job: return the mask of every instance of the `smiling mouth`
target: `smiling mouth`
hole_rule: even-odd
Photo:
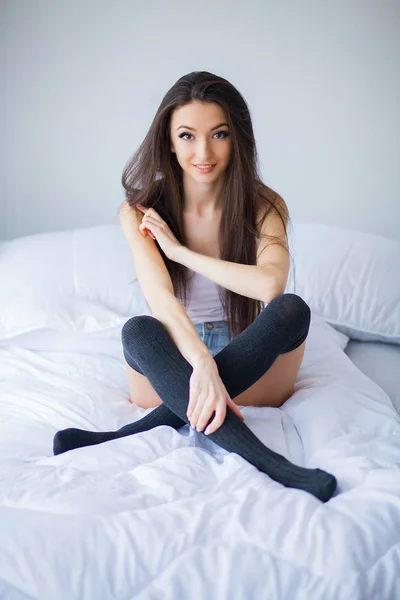
[[[199,171],[204,172],[208,172],[212,170],[216,165],[214,164],[212,164],[208,166],[198,165],[194,165]]]

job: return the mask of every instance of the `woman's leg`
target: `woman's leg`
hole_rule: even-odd
[[[272,307],[278,308],[277,298],[274,303],[270,303],[248,328],[235,338],[214,357],[221,378],[232,400],[257,381],[269,368],[270,364],[263,365],[256,372],[252,373],[253,367],[259,363],[258,357],[260,352],[264,353],[258,342],[258,338],[266,328],[267,336],[264,341],[268,343],[268,333],[271,327]],[[163,403],[142,418],[115,431],[100,432],[83,430],[76,428],[68,428],[60,431],[55,435],[53,443],[53,454],[59,454],[80,447],[97,444],[148,430],[158,426],[165,425],[178,429],[188,423],[187,419],[183,420]],[[292,322],[291,328],[296,328],[294,342],[284,351],[289,352],[301,344],[307,336],[310,322],[310,311],[307,305],[299,298],[303,304],[303,314],[296,316],[293,301],[285,301],[285,306],[292,307],[284,309],[283,301],[279,301],[279,307],[286,322]],[[137,336],[136,329],[143,317],[139,316],[128,320],[123,326],[121,334],[124,357],[129,365],[143,376],[144,373],[131,350]],[[279,353],[278,348],[271,347],[273,354],[271,365]],[[242,354],[245,362],[236,364]],[[236,378],[232,380],[233,370],[236,374]],[[235,347],[231,344],[236,340]],[[255,355],[251,354],[254,347]]]
[[[232,400],[249,387],[265,373],[279,354],[291,351],[297,347],[306,339],[309,329],[311,312],[307,304],[297,295],[288,293],[274,298],[248,328],[236,337],[214,357],[222,380]],[[189,400],[189,382],[193,369],[179,351],[164,325],[154,317],[143,315],[128,320],[123,326],[122,335],[125,359],[135,361],[170,411],[188,424],[186,413]],[[225,419],[218,430],[207,436],[228,451],[235,452],[275,480],[287,486],[306,490],[325,502],[331,497],[336,487],[336,478],[320,469],[307,469],[294,465],[285,458],[266,447],[228,406]]]

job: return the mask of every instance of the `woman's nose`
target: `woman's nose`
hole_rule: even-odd
[[[196,156],[197,154],[199,160],[198,161],[199,164],[203,163],[206,164],[208,159],[210,155],[210,153],[209,149],[210,149],[209,143],[206,139],[205,141],[201,141],[197,142],[196,151]]]

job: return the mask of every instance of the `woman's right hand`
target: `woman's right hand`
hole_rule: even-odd
[[[197,431],[203,431],[215,411],[215,417],[209,425],[204,433],[207,435],[216,431],[223,423],[225,419],[227,404],[243,421],[244,418],[238,407],[229,396],[224,384],[220,377],[216,363],[211,356],[198,361],[194,366],[192,374],[190,378],[190,396],[187,411],[187,416],[192,427],[197,429]]]

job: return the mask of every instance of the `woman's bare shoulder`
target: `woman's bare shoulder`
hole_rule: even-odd
[[[276,215],[278,212],[287,225],[289,213],[285,200],[276,192],[271,188],[261,183],[257,198],[257,229],[259,229],[264,219],[269,215]]]

